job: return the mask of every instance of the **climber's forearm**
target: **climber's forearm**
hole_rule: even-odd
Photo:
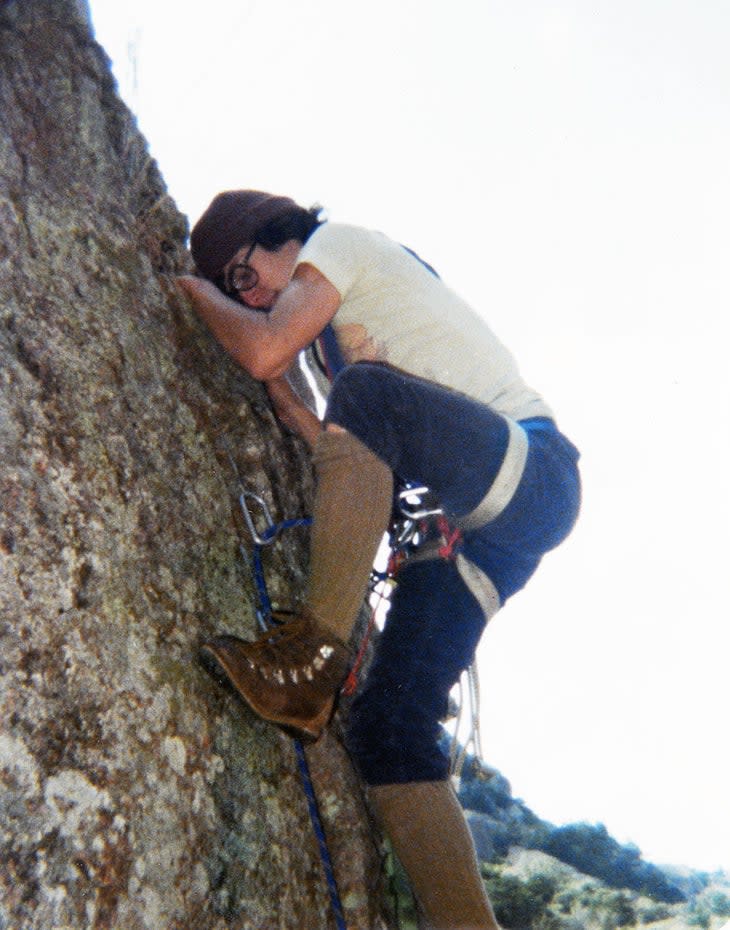
[[[296,395],[285,376],[266,380],[265,385],[278,419],[290,430],[305,440],[312,449],[322,428],[322,424],[318,417]]]
[[[235,361],[255,377],[260,377],[260,363],[274,342],[271,323],[267,314],[253,311],[228,297],[209,281],[191,276],[180,276],[177,281],[190,298],[197,313],[209,328],[215,338]]]
[[[297,267],[292,278],[276,299],[270,310],[263,314],[229,298],[209,281],[187,275],[178,278],[179,284],[191,299],[196,310],[226,351],[256,379],[266,381],[278,377],[287,371],[302,349],[311,344],[336,313],[340,302],[339,294],[333,285],[314,267],[304,263]]]

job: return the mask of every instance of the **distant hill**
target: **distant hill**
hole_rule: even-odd
[[[508,930],[615,930],[619,928],[653,930],[730,930],[730,875],[721,872],[710,874],[684,867],[655,865],[645,861],[636,845],[617,843],[602,824],[577,823],[558,827],[537,817],[522,801],[513,797],[508,779],[468,759],[461,781],[459,795],[474,837],[485,880],[502,925]]]
[[[483,863],[483,874],[499,920],[505,930],[624,930],[726,930],[730,908],[730,881],[727,875],[709,876],[702,892],[682,903],[671,904],[658,901],[649,895],[626,889],[613,888],[542,852],[513,846],[503,860],[497,863]]]

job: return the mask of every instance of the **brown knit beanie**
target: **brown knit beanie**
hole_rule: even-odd
[[[190,240],[191,252],[198,271],[210,280],[215,279],[234,255],[243,247],[253,242],[259,230],[271,222],[284,218],[294,210],[300,209],[293,199],[253,190],[236,190],[223,192],[217,195],[192,229]]]

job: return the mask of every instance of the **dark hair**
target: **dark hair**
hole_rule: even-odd
[[[192,229],[190,237],[191,252],[199,273],[213,282],[219,278],[225,266],[240,249],[254,242],[271,251],[276,251],[288,240],[294,239],[304,243],[320,223],[319,216],[322,207],[317,206],[307,209],[300,206],[291,198],[254,190],[234,190],[222,192],[216,196]]]
[[[315,229],[321,225],[323,221],[319,217],[323,210],[321,206],[315,205],[307,209],[300,207],[294,207],[287,213],[268,222],[255,232],[254,240],[257,244],[268,251],[276,251],[288,241],[294,239],[304,244],[309,238]]]

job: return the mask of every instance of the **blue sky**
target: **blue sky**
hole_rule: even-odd
[[[562,427],[581,448],[585,498],[582,520],[568,543],[547,557],[537,576],[496,618],[480,646],[485,756],[511,780],[514,792],[546,820],[603,822],[620,841],[633,841],[654,861],[730,869],[728,714],[728,601],[730,428],[727,340],[730,191],[730,7],[717,1],[619,0],[610,4],[477,0],[384,0],[344,4],[339,0],[267,0],[190,2],[90,0],[98,37],[114,60],[115,72],[179,206],[194,221],[218,190],[252,186],[323,204],[333,219],[379,228],[416,249],[482,314],[517,356],[526,379],[547,397]]]

